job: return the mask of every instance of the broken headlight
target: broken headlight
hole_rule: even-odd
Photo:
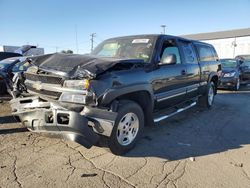
[[[89,88],[89,80],[85,79],[81,80],[68,80],[64,81],[64,83],[63,87],[68,88],[83,90],[88,90]]]

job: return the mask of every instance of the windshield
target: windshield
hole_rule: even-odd
[[[18,62],[22,62],[26,60],[26,58],[24,57],[11,57],[13,58],[8,58],[0,61],[0,69],[7,69],[11,66],[17,63]]]
[[[27,61],[23,61],[25,62],[20,62],[14,65],[12,69],[13,72],[16,72],[25,71],[29,68],[31,64]]]
[[[241,66],[246,66],[250,67],[250,59],[246,60],[244,60]]]
[[[235,60],[221,60],[222,69],[223,68],[236,68],[237,66],[237,61]]]
[[[4,69],[8,67],[10,65],[15,61],[17,60],[15,59],[6,59],[1,61],[0,62],[0,69]]]
[[[144,37],[127,37],[123,38],[106,40],[95,48],[95,49],[92,53],[92,55],[96,55],[102,57],[120,58],[133,59],[143,59],[145,63],[146,62],[149,62],[150,59],[152,54],[154,43],[155,45],[155,38],[151,36],[151,37],[146,36]]]

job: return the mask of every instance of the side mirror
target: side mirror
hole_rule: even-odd
[[[174,54],[169,54],[163,57],[162,58],[159,64],[159,65],[172,64],[176,64],[177,60],[176,55]]]

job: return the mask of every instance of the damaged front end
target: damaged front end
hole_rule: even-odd
[[[116,113],[89,107],[85,106],[80,112],[73,111],[59,105],[57,102],[47,101],[43,99],[38,96],[33,96],[31,97],[19,98],[11,100],[10,102],[13,114],[18,116],[23,124],[31,131],[36,132],[47,133],[67,139],[78,143],[88,148],[92,146],[97,142],[99,138],[98,134],[109,136],[111,135],[112,130],[116,116]]]
[[[98,137],[91,129],[88,125],[88,121],[86,118],[82,117],[77,113],[57,106],[52,103],[43,101],[37,97],[26,97],[28,98],[13,99],[11,102],[11,106],[14,111],[13,115],[18,115],[23,124],[31,131],[36,132],[42,132],[51,133],[58,136],[58,135],[62,137],[76,142],[89,148],[98,141]]]
[[[98,141],[99,135],[110,137],[114,126],[117,115],[112,104],[108,106],[104,106],[100,104],[103,94],[111,87],[114,82],[110,76],[105,81],[98,77],[111,68],[121,63],[121,60],[107,59],[103,58],[99,59],[91,56],[52,54],[33,58],[32,62],[35,66],[30,67],[24,74],[25,78],[25,86],[29,95],[22,98],[12,99],[11,104],[13,114],[19,117],[22,122],[30,131],[39,132],[43,132],[55,134],[79,143],[89,148]],[[126,65],[130,67],[135,63],[130,61],[123,60]]]
[[[10,100],[10,102],[13,114],[19,117],[23,124],[31,131],[36,132],[47,133],[74,141],[88,148],[95,144],[98,140],[100,135],[109,137],[111,135],[117,114],[104,107],[98,107],[98,99],[92,87],[91,89],[90,81],[96,76],[87,70],[77,67],[67,72],[54,69],[36,66],[32,66],[24,73],[25,79],[25,85],[27,89],[28,95]]]

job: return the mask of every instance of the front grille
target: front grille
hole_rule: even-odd
[[[60,84],[60,86],[63,82],[63,79],[60,77],[53,76],[49,75],[42,75],[29,73],[25,73],[25,78],[28,80],[34,81],[38,81],[42,83],[55,84]]]
[[[58,99],[60,97],[61,93],[61,92],[50,91],[46,90],[38,90],[28,85],[26,85],[27,89],[31,91],[39,94],[48,96],[52,98]]]

